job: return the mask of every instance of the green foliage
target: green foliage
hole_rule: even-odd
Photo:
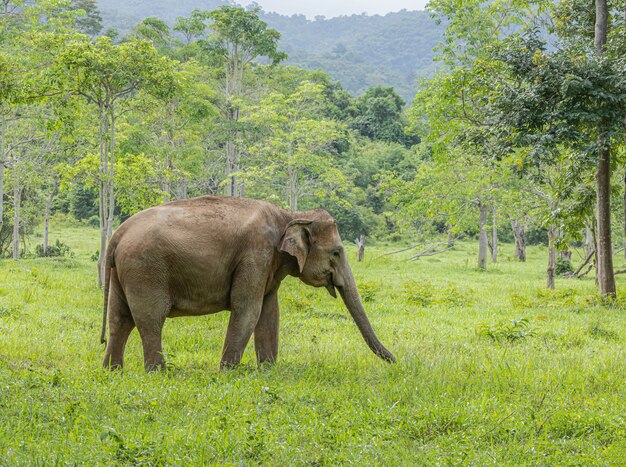
[[[131,215],[148,207],[161,203],[166,194],[160,188],[158,183],[159,175],[151,159],[142,154],[135,155],[131,154],[125,154],[117,159],[115,163],[114,182],[117,204],[124,214]],[[72,167],[66,166],[63,170],[63,179],[65,186],[69,186],[88,197],[99,184],[100,178],[98,158],[93,153],[81,159]],[[87,218],[91,211],[85,209],[83,218]]]
[[[573,273],[574,271],[573,265],[572,265],[571,261],[560,257],[558,257],[557,260],[555,273],[558,275],[563,275],[569,273]]]
[[[563,146],[578,154],[577,161],[581,170],[592,166],[598,151],[597,142],[599,124],[604,140],[608,143],[618,143],[623,137],[623,115],[626,104],[626,83],[623,78],[626,70],[623,60],[615,60],[609,55],[598,55],[580,47],[547,51],[545,41],[532,31],[509,38],[495,53],[495,57],[506,65],[509,76],[516,84],[495,95],[494,105],[503,126],[512,133],[514,145],[532,147],[529,161],[536,164],[544,160],[552,161]]]
[[[95,215],[97,220],[98,213],[97,198],[97,194],[93,188],[89,188],[83,184],[75,184],[69,192],[70,204],[70,212],[75,219],[89,219]]]
[[[534,331],[531,329],[530,322],[525,318],[511,320],[510,322],[505,322],[494,325],[481,324],[476,328],[477,335],[491,338],[493,341],[500,342],[504,341],[515,342],[525,339],[534,335]]]
[[[404,108],[405,104],[401,97],[391,88],[378,86],[370,88],[356,100],[357,113],[350,121],[350,127],[358,130],[360,134],[373,140],[378,140],[393,143],[397,143],[410,145],[404,131]]]
[[[80,10],[82,14],[78,16],[74,25],[77,30],[82,33],[94,36],[101,32],[103,28],[101,15],[95,0],[72,0],[71,7],[74,10]]]
[[[36,245],[35,254],[40,257],[73,257],[74,255],[69,246],[58,239],[56,241],[48,246],[47,250],[44,252],[43,244]]]
[[[473,302],[471,291],[463,292],[458,290],[456,286],[452,284],[447,284],[443,286],[437,286],[427,281],[421,282],[411,280],[404,283],[403,289],[406,300],[421,307],[426,307],[439,305],[446,306],[466,306]]]
[[[247,63],[258,57],[266,57],[275,65],[286,58],[286,54],[278,51],[278,42],[280,38],[280,33],[274,29],[268,28],[266,23],[258,18],[259,8],[248,10],[239,7],[223,6],[206,14],[206,19],[211,20],[210,27],[212,31],[209,42],[209,46],[227,65],[228,69],[235,69],[239,66],[238,62]]]
[[[292,210],[297,210],[299,201],[307,195],[318,199],[335,198],[347,181],[346,177],[334,162],[332,143],[343,135],[343,124],[324,117],[323,112],[327,104],[322,85],[304,80],[297,88],[288,93],[274,92],[264,98],[256,105],[248,109],[249,116],[242,120],[252,122],[265,137],[251,146],[247,151],[258,160],[256,165],[244,171],[243,175],[248,183],[252,184],[253,189],[263,190],[276,185],[283,187],[287,204]],[[261,196],[267,197],[268,193],[261,191]]]

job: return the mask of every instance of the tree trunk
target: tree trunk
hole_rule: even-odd
[[[110,119],[110,144],[108,150],[109,155],[108,158],[109,169],[108,204],[108,213],[106,239],[107,245],[112,235],[115,205],[114,173],[115,153],[115,115],[111,110]]]
[[[547,288],[551,289],[555,288],[556,260],[557,255],[556,250],[555,241],[558,236],[558,229],[553,225],[551,225],[548,230],[548,256],[547,279]]]
[[[185,176],[183,176],[182,185],[182,197],[183,199],[187,199],[188,197],[188,186],[189,182],[187,177]]]
[[[624,223],[623,230],[623,243],[624,249],[623,253],[625,260],[626,258],[626,169],[624,175],[623,179],[624,185],[623,207],[624,216],[623,219]],[[625,126],[626,124],[626,118],[625,120]],[[626,6],[626,1],[625,4]],[[626,15],[626,10],[625,13]],[[626,30],[626,25],[625,28]]]
[[[13,201],[14,212],[13,227],[13,236],[12,249],[13,259],[16,260],[20,259],[19,240],[20,215],[21,203],[21,189],[19,185],[19,178],[16,170],[14,174]]]
[[[99,152],[100,158],[99,179],[99,205],[98,203],[99,215],[100,243],[98,262],[98,283],[101,288],[104,281],[105,258],[107,243],[108,220],[109,170],[109,162],[108,157],[109,151],[109,147],[107,139],[109,134],[108,116],[105,112],[101,111],[99,117]]]
[[[515,241],[515,252],[514,257],[521,262],[526,262],[526,225],[523,221],[515,220],[511,222],[511,224]]]
[[[355,239],[355,242],[358,247],[358,258],[357,258],[359,262],[363,260],[364,255],[365,241],[365,236],[360,234],[359,238]]]
[[[237,179],[234,174],[238,169],[236,162],[236,149],[234,141],[227,141],[226,144],[227,170],[228,183],[226,189],[226,194],[229,196],[237,196]]]
[[[607,297],[615,297],[616,291],[612,257],[611,230],[610,203],[610,148],[601,145],[599,152],[596,175],[597,207],[597,269],[599,290],[601,295]]]
[[[0,119],[1,117],[0,126],[0,233],[2,230],[3,225],[4,203],[4,178],[6,158],[6,117],[5,113],[6,109],[6,105],[4,102],[0,111]]]
[[[449,224],[447,234],[448,232],[447,239],[447,247],[450,248],[454,246],[454,237],[452,229],[452,225],[451,227]]]
[[[478,263],[477,265],[479,269],[486,270],[487,259],[488,241],[488,237],[487,232],[485,228],[487,217],[488,209],[486,205],[480,203],[479,206],[480,211],[479,218],[479,246]]]
[[[290,208],[294,212],[298,210],[298,204],[297,181],[297,173],[296,169],[292,167],[288,167],[287,171],[288,173],[288,186],[287,201]]]
[[[166,154],[165,167],[164,171],[165,175],[163,179],[162,190],[165,194],[164,193],[163,203],[168,203],[171,199],[171,184],[170,177],[171,161],[169,155],[169,149]],[[172,142],[173,137],[171,135],[169,138],[170,142],[169,147],[173,149],[173,140]]]
[[[559,257],[563,260],[567,261],[571,261],[572,257],[572,251],[568,249],[569,250],[564,250],[559,252]]]
[[[585,238],[584,242],[585,250],[585,256],[589,256],[595,249],[595,237],[593,231],[593,224],[594,220],[592,219],[585,222]]]
[[[496,218],[497,210],[495,206],[493,207],[492,216],[492,258],[491,258],[493,263],[497,263],[498,247],[498,240],[497,229]]]
[[[607,41],[608,31],[608,11],[607,0],[595,0],[595,12],[596,16],[595,21],[595,25],[594,44],[596,51],[600,54],[604,52],[604,48]]]
[[[598,157],[596,173],[597,220],[598,224],[597,233],[597,264],[598,282],[600,294],[605,297],[615,297],[616,291],[612,257],[610,203],[611,149],[609,139],[606,138],[604,125],[601,121],[598,125]],[[607,39],[608,29],[608,13],[607,0],[595,0],[596,11],[594,44],[597,54],[603,54]]]
[[[43,240],[43,256],[47,256],[48,249],[49,243],[49,227],[50,215],[51,207],[53,199],[53,193],[50,193],[46,200],[45,211],[44,229]]]
[[[237,97],[239,88],[237,82],[236,71],[232,77],[227,76],[227,103],[228,107],[226,111],[226,116],[228,132],[228,140],[226,143],[226,174],[228,179],[228,183],[226,187],[226,194],[230,196],[240,196],[239,187],[240,183],[235,173],[240,170],[238,153],[235,140],[238,134],[236,127],[239,117],[239,110],[233,105],[232,101],[233,97]]]

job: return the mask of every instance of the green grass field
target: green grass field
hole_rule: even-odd
[[[178,318],[167,321],[163,340],[169,370],[162,373],[145,374],[138,333],[131,334],[123,373],[101,370],[103,347],[99,342],[102,300],[91,255],[97,248],[97,231],[87,227],[55,228],[51,235],[71,245],[76,258],[0,260],[0,465],[205,465],[209,464],[268,465],[616,465],[626,462],[626,299],[607,306],[599,299],[593,280],[558,279],[556,292],[544,290],[546,248],[530,247],[526,264],[513,261],[511,245],[502,245],[500,261],[482,273],[474,268],[477,244],[467,242],[442,255],[406,262],[410,253],[373,258],[396,247],[366,248],[366,261],[358,264],[349,245],[351,262],[370,318],[382,342],[398,357],[398,365],[385,364],[370,352],[341,302],[290,277],[281,288],[281,344],[279,364],[258,369],[251,344],[239,368],[221,373],[217,370],[228,313],[196,318]],[[618,276],[618,290],[626,297],[625,276]]]

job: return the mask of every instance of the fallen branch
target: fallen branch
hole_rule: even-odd
[[[453,248],[456,241],[459,240],[466,235],[462,234],[453,240],[452,246],[447,243],[449,242],[423,242],[404,248],[390,252],[384,253],[370,260],[373,261],[385,256],[400,253],[411,250],[415,249],[421,246],[429,246],[423,252],[409,258],[408,260],[411,261],[417,259],[422,256],[431,256],[434,254],[438,254]],[[441,245],[445,245],[448,247],[445,249],[431,254],[432,251]]]
[[[579,278],[583,277],[590,272],[593,267],[593,264],[590,264],[586,270],[582,273],[575,277]]]
[[[432,256],[443,253],[455,247],[453,246],[449,246],[442,250],[437,250],[433,251],[434,248],[431,248],[431,249],[416,255],[408,259],[408,261],[413,261],[425,256]]]
[[[414,249],[425,244],[426,243],[420,243],[409,247],[394,251],[386,253],[384,253],[372,259],[372,261],[373,261],[380,258],[385,256],[399,253],[413,249]]]
[[[624,269],[620,270],[614,271],[614,275],[621,274],[622,274],[626,273],[626,269]]]
[[[588,255],[584,261],[577,269],[573,274],[572,276],[575,277],[580,277],[579,274],[582,269],[588,264],[591,259],[595,254],[595,249],[588,254]]]

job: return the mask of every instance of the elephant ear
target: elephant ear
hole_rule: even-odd
[[[285,231],[281,239],[279,250],[287,253],[295,257],[297,260],[300,273],[302,272],[309,252],[309,245],[308,232],[306,227],[313,222],[309,220],[302,220],[298,219],[290,222],[285,229]]]

